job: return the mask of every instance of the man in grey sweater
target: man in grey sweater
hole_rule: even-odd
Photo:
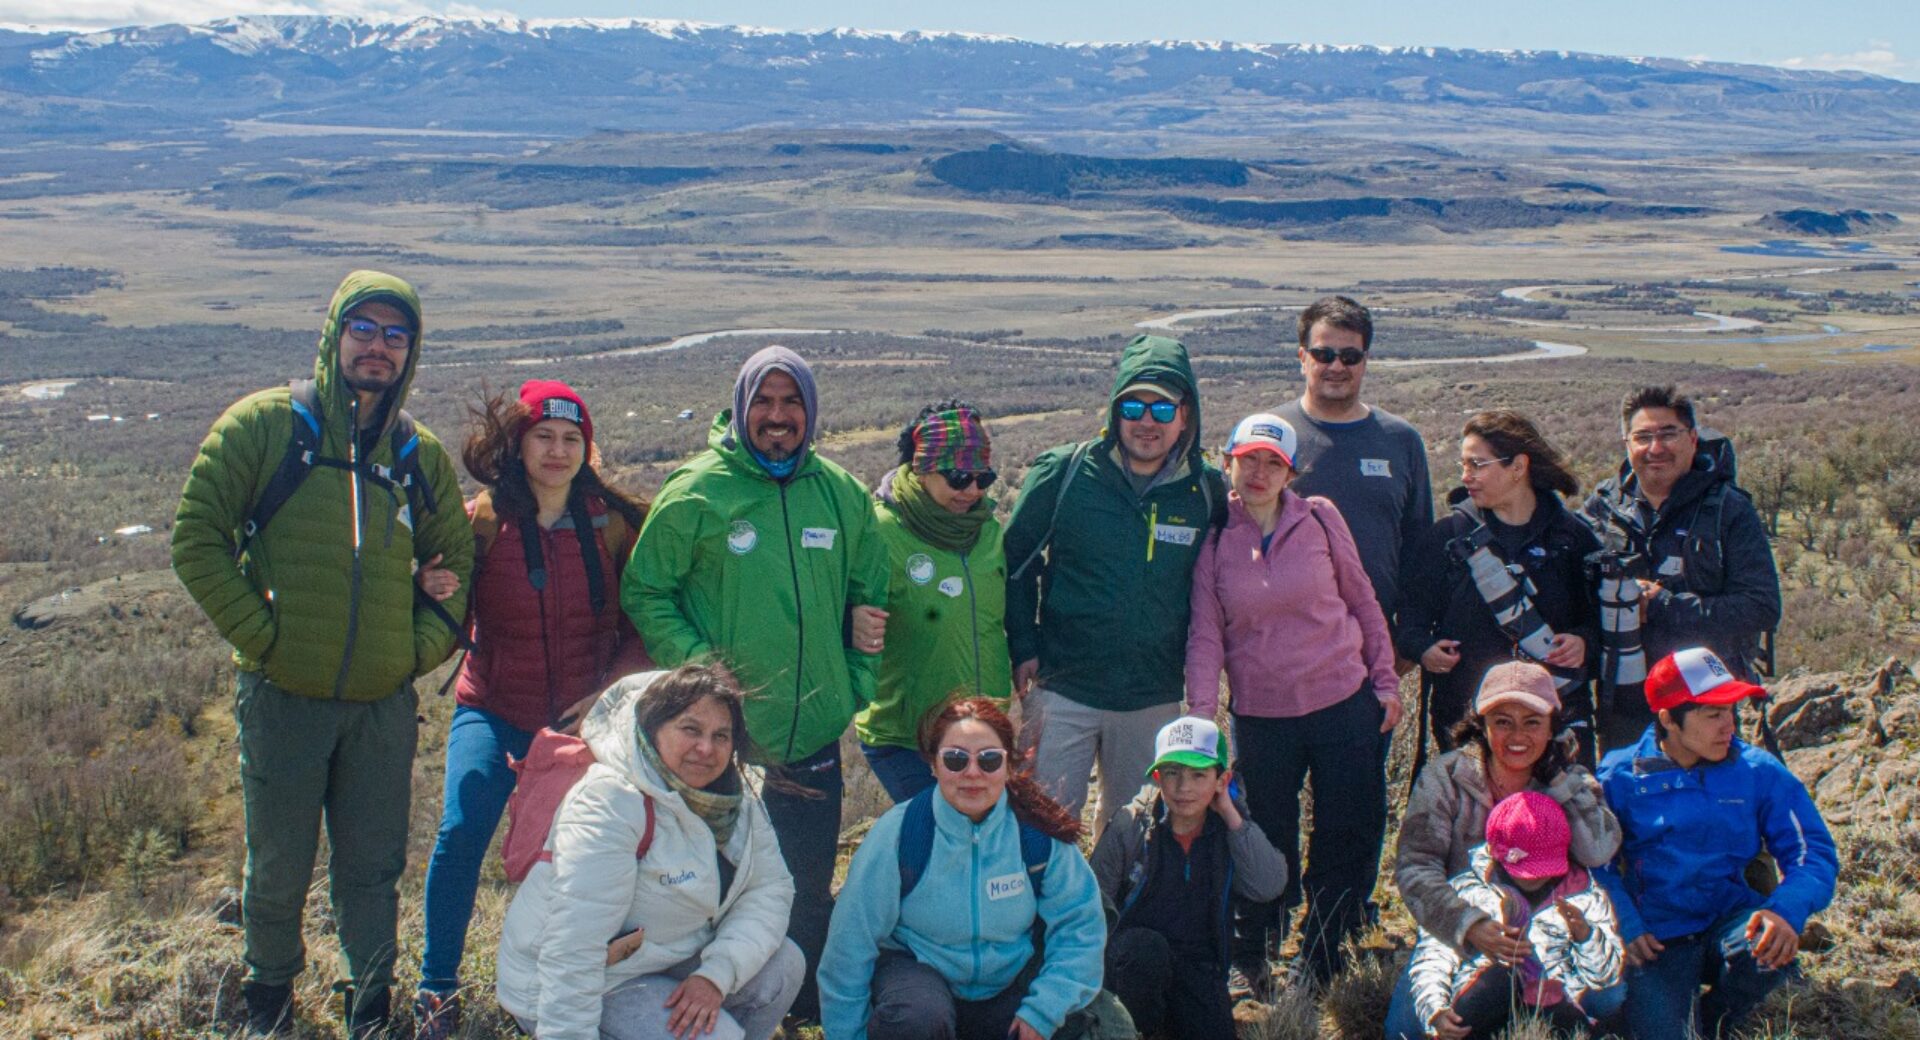
[[[1427,531],[1434,519],[1426,450],[1419,432],[1405,420],[1362,401],[1361,390],[1369,360],[1373,326],[1369,310],[1347,296],[1329,296],[1303,310],[1298,321],[1298,359],[1307,387],[1301,398],[1280,407],[1278,414],[1294,426],[1300,441],[1293,490],[1304,496],[1323,496],[1333,501],[1348,524],[1384,614],[1391,620],[1396,606],[1401,550]]]

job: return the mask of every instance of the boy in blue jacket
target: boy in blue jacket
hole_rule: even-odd
[[[1599,780],[1625,835],[1616,863],[1597,872],[1615,904],[1629,967],[1626,1013],[1635,1040],[1681,1040],[1695,1035],[1726,1036],[1791,971],[1806,920],[1830,903],[1836,884],[1837,856],[1829,831],[1801,782],[1776,758],[1735,738],[1734,705],[1742,699],[1766,697],[1762,688],[1735,678],[1721,660],[1706,648],[1690,648],[1664,657],[1649,673],[1644,690],[1655,720],[1637,744],[1609,753],[1600,769]],[[1747,885],[1744,870],[1762,849],[1771,854],[1783,876],[1769,895]]]

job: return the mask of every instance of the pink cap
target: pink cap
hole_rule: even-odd
[[[1504,799],[1493,808],[1486,822],[1486,841],[1489,853],[1515,879],[1530,880],[1550,878],[1569,873],[1568,852],[1571,836],[1565,812],[1554,799],[1538,791],[1522,791]]]
[[[1491,668],[1482,679],[1474,703],[1474,715],[1484,715],[1491,707],[1503,702],[1515,702],[1540,713],[1551,715],[1562,707],[1553,679],[1544,667],[1528,661],[1508,661]]]

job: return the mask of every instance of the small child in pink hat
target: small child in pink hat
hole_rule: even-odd
[[[1486,844],[1472,851],[1469,869],[1450,880],[1457,894],[1504,926],[1520,930],[1532,949],[1524,960],[1499,962],[1471,947],[1467,957],[1440,938],[1422,930],[1410,970],[1416,1011],[1429,1036],[1450,1040],[1496,1036],[1519,1007],[1550,1022],[1559,1031],[1586,1036],[1593,1022],[1618,1010],[1625,992],[1621,980],[1623,949],[1611,901],[1583,868],[1569,862],[1570,829],[1562,806],[1543,793],[1525,790],[1499,801],[1487,818]]]

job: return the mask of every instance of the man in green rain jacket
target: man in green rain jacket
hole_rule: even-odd
[[[1072,814],[1080,814],[1096,759],[1102,779],[1096,822],[1098,829],[1137,792],[1152,758],[1155,734],[1181,712],[1192,571],[1205,537],[1224,521],[1227,499],[1223,478],[1202,457],[1200,399],[1185,347],[1174,339],[1140,335],[1122,353],[1102,435],[1094,441],[1063,445],[1042,453],[1028,470],[1002,542],[1009,571],[1006,623],[1016,691],[1024,693],[1023,739],[1033,738],[1034,777]]]
[[[873,698],[879,645],[851,646],[850,613],[855,606],[884,606],[887,563],[866,490],[854,476],[811,450],[820,423],[812,369],[790,349],[771,345],[744,362],[734,386],[733,407],[718,414],[709,432],[709,449],[669,476],[655,499],[622,579],[621,600],[654,662],[663,669],[710,656],[730,666],[746,690],[747,734],[766,759],[783,765],[785,778],[810,792],[767,789],[763,797],[797,890],[788,933],[808,958],[808,980],[793,1008],[802,1017],[817,1017],[817,995],[812,979],[833,907],[830,891],[841,813],[842,773],[838,741],[858,709]]]
[[[395,435],[420,353],[421,308],[413,287],[390,275],[358,270],[342,281],[327,312],[310,396],[285,386],[253,393],[231,406],[213,425],[191,467],[170,544],[174,568],[190,594],[233,646],[239,674],[235,705],[246,821],[247,858],[242,903],[249,1026],[256,1032],[288,1033],[293,1027],[291,984],[306,961],[300,928],[322,821],[328,828],[332,901],[349,984],[347,1017],[356,1035],[370,1035],[386,1025],[395,951],[398,881],[404,867],[418,704],[412,681],[445,661],[457,638],[442,615],[415,598],[414,565],[434,559],[460,577],[460,589],[441,606],[452,618],[463,615],[474,544],[452,462],[430,431],[415,425],[412,438]],[[288,457],[297,421],[311,430],[318,449],[296,482],[274,479]],[[251,530],[270,487],[291,493],[258,530]]]

